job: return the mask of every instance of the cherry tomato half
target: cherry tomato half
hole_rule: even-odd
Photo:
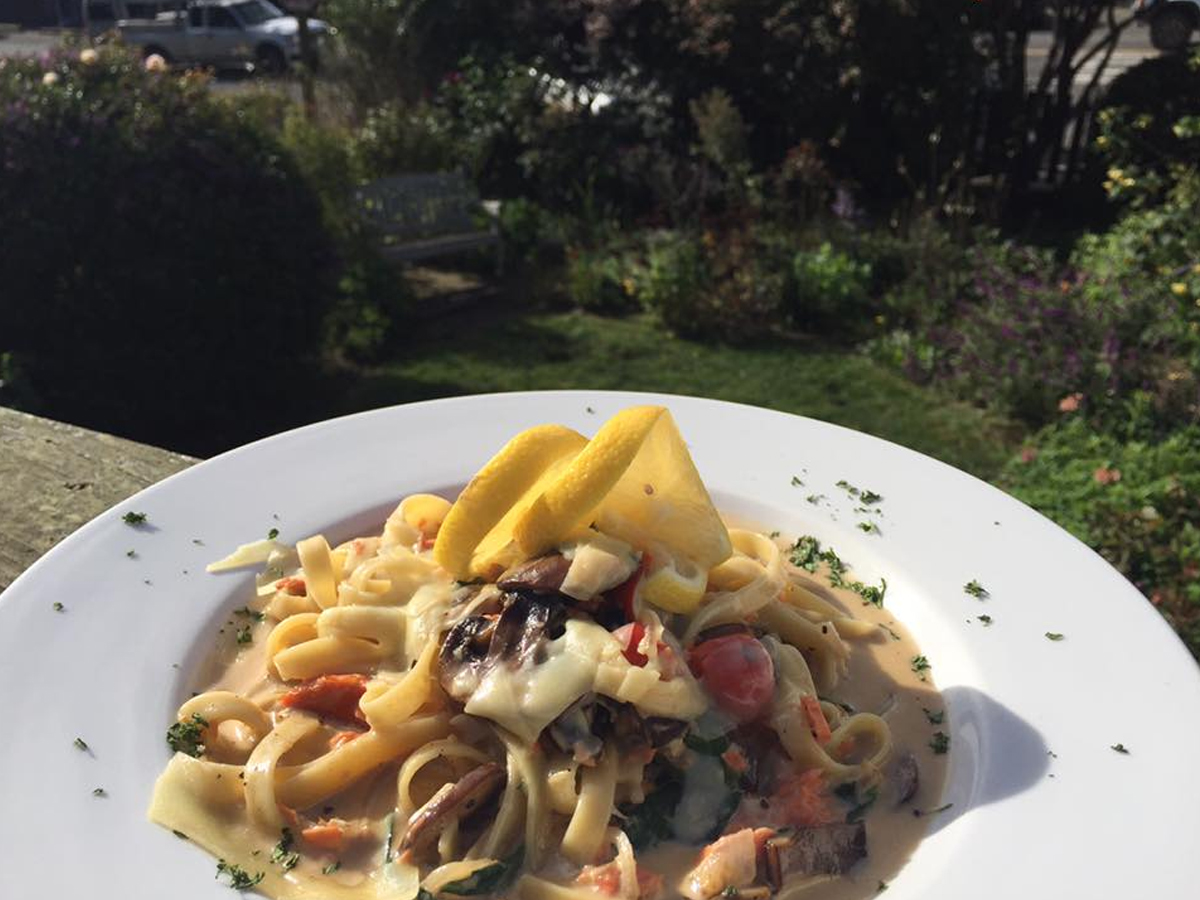
[[[689,666],[721,710],[741,724],[752,721],[767,711],[774,694],[774,669],[772,659],[760,641],[750,635],[734,634],[711,639],[693,647],[689,653]]]

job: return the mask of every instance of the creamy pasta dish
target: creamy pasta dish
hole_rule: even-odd
[[[156,784],[149,818],[216,856],[218,879],[281,900],[454,900],[465,896],[557,900],[874,896],[910,855],[942,790],[949,728],[925,658],[882,605],[884,588],[859,584],[838,556],[808,537],[792,541],[720,517],[668,412],[660,407],[635,407],[613,417],[590,439],[558,425],[519,433],[480,470],[454,501],[423,494],[404,498],[378,533],[331,546],[320,534],[287,546],[273,540],[248,545],[210,569],[261,564],[257,595],[229,616],[201,682],[207,688],[184,702],[166,735],[174,754]]]

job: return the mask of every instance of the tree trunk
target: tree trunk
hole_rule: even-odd
[[[317,105],[314,79],[316,67],[316,56],[312,33],[309,27],[309,15],[305,12],[298,12],[296,16],[298,27],[298,37],[300,52],[300,76],[303,105],[306,117],[311,121],[315,121],[317,114]]]

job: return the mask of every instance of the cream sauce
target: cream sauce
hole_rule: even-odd
[[[881,627],[872,637],[846,638],[851,649],[847,672],[827,698],[885,718],[894,740],[893,755],[912,752],[920,772],[919,788],[912,799],[898,807],[888,803],[886,787],[865,816],[868,854],[847,876],[787,885],[777,896],[785,899],[798,894],[805,900],[862,900],[875,895],[905,864],[924,835],[930,816],[915,817],[914,810],[930,811],[939,805],[946,774],[948,755],[934,753],[930,743],[936,731],[950,733],[942,699],[928,671],[914,673],[911,661],[922,653],[912,637],[887,608],[873,607],[852,591],[831,589],[827,581],[815,591],[852,617]],[[305,853],[288,879],[314,877],[347,886],[362,883],[379,864],[388,811],[394,806],[397,765],[388,765],[331,800],[325,808],[342,819],[371,819],[371,836],[340,854]],[[198,675],[204,690],[230,690],[267,707],[287,689],[266,675],[266,647],[272,621],[255,621],[233,615],[221,629],[216,648]],[[680,896],[674,888],[696,861],[701,848],[669,842],[639,855],[639,864],[665,876],[665,900]],[[248,847],[260,847],[265,855],[279,836],[265,834],[243,821],[229,823]],[[290,764],[318,754],[317,744],[330,738],[333,729],[321,728],[314,737],[312,749],[299,745],[280,764]],[[220,742],[235,756],[240,735],[223,729]],[[251,641],[239,645],[235,634],[248,624]],[[336,872],[321,875],[322,868],[335,861],[340,865]],[[928,715],[945,717],[939,724],[932,724]]]

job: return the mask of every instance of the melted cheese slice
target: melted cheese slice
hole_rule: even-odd
[[[544,660],[535,664],[531,659],[515,670],[501,665],[489,671],[465,706],[466,713],[492,720],[529,744],[535,743],[542,730],[585,693],[594,691],[634,705],[642,714],[692,720],[707,708],[707,700],[689,672],[665,682],[657,668],[632,666],[622,655],[619,643],[607,630],[593,622],[572,619],[566,623],[564,634],[546,645]]]

